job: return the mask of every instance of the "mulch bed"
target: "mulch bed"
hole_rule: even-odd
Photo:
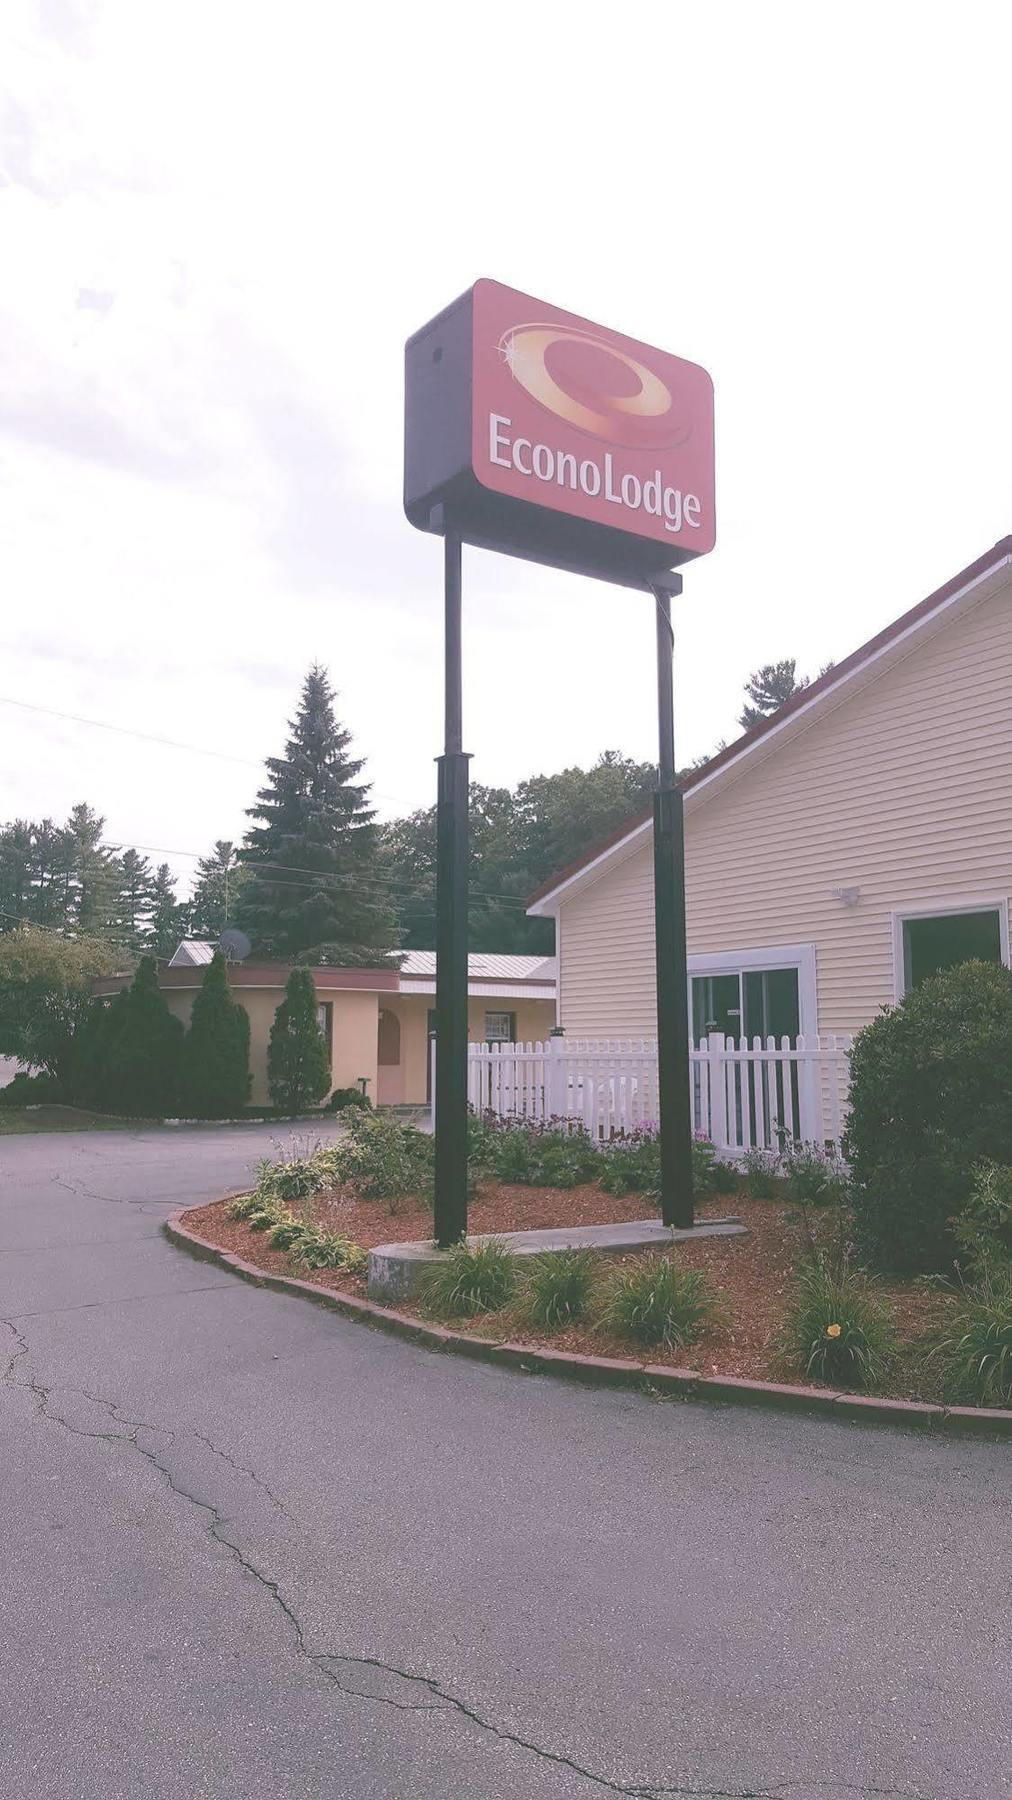
[[[721,1299],[721,1316],[697,1343],[679,1351],[647,1349],[586,1324],[548,1334],[532,1326],[518,1307],[461,1324],[460,1329],[499,1340],[512,1339],[586,1355],[643,1358],[661,1365],[690,1366],[704,1373],[758,1380],[804,1380],[797,1370],[783,1363],[777,1350],[790,1284],[801,1246],[796,1212],[780,1200],[758,1200],[742,1195],[717,1195],[696,1207],[699,1221],[735,1214],[747,1228],[748,1236],[707,1238],[677,1245],[678,1259],[703,1271]],[[527,1230],[569,1225],[633,1221],[654,1216],[651,1202],[642,1195],[610,1196],[594,1184],[563,1191],[485,1182],[469,1206],[469,1230],[476,1234]],[[903,1354],[888,1391],[896,1398],[937,1401],[942,1397],[937,1375],[924,1355],[948,1305],[945,1295],[907,1282],[884,1289],[895,1310]],[[388,1202],[360,1200],[351,1190],[338,1188],[299,1204],[320,1225],[343,1232],[367,1249],[381,1243],[431,1238],[431,1211],[419,1202],[404,1201],[392,1214]],[[287,1252],[271,1249],[264,1234],[228,1217],[226,1200],[187,1211],[185,1224],[201,1237],[272,1274],[296,1274],[326,1289],[365,1296],[365,1278],[334,1271],[304,1272]],[[422,1316],[409,1302],[401,1302],[397,1310]],[[829,1230],[829,1221],[816,1215],[816,1229]],[[606,1268],[627,1259],[608,1258]]]

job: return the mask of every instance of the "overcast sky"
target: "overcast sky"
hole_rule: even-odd
[[[682,762],[735,734],[743,680],[759,662],[795,654],[806,673],[846,653],[1012,529],[1008,272],[1010,13],[992,4],[691,4],[337,7],[322,0],[5,0],[0,175],[0,638],[3,696],[216,750],[202,757],[0,704],[0,817],[63,815],[81,798],[104,812],[110,838],[161,850],[183,878],[215,837],[240,835],[262,757],[280,749],[303,671],[314,657],[328,665],[384,817],[431,802],[441,721],[440,546],[408,526],[400,510],[403,338],[482,274],[707,365],[717,393],[717,550],[689,570],[677,614],[677,739]],[[503,784],[616,750],[655,756],[653,618],[647,597],[465,551],[465,739],[475,780]]]

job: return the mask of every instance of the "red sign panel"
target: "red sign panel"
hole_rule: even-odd
[[[710,551],[715,543],[713,385],[704,368],[600,327],[489,280],[479,280],[473,290],[472,469],[485,489],[667,544],[696,556]]]

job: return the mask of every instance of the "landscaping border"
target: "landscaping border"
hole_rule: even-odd
[[[644,1361],[580,1355],[514,1341],[493,1341],[425,1322],[370,1300],[323,1287],[297,1277],[270,1273],[201,1237],[184,1224],[188,1207],[164,1220],[162,1231],[173,1244],[200,1259],[214,1262],[254,1285],[278,1292],[299,1295],[359,1323],[373,1326],[432,1350],[452,1352],[488,1364],[582,1382],[587,1385],[625,1388],[682,1399],[755,1406],[837,1419],[1012,1440],[1012,1410],[955,1407],[723,1376],[709,1376],[688,1368],[673,1368]]]

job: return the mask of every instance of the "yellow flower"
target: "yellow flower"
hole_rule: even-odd
[[[827,1337],[835,1339],[841,1337],[842,1328],[839,1323],[832,1323],[827,1326],[826,1331]]]

